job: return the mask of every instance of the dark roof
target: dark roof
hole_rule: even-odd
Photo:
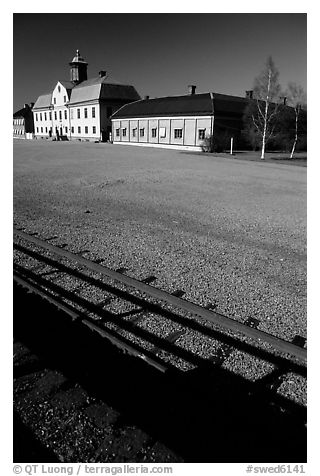
[[[65,80],[61,80],[57,81],[60,82],[67,90],[72,89],[76,86],[75,85],[73,82]]]
[[[140,100],[126,105],[122,107],[113,114],[112,118],[146,117],[167,116],[173,116],[180,115],[184,116],[201,115],[211,115],[214,109],[214,115],[242,115],[248,102],[246,98],[213,93],[213,105],[210,93],[199,94],[179,96],[174,96],[151,99]]]
[[[31,110],[31,108],[23,108],[17,111],[13,114],[13,118],[17,118],[26,117],[27,114],[30,114]]]
[[[222,115],[226,113],[234,115],[243,115],[245,109],[248,104],[248,100],[247,98],[235,96],[216,93],[212,93],[214,94],[214,109],[216,115]]]
[[[132,101],[140,99],[139,95],[133,86],[129,85],[119,84],[112,80],[107,76],[102,77],[98,77],[89,79],[81,83],[72,89],[71,98],[69,104],[99,99],[110,99]]]

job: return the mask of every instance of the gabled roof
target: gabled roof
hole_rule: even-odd
[[[33,110],[38,109],[49,108],[51,105],[51,101],[52,93],[48,93],[46,94],[40,95],[36,101],[34,106],[33,109]]]
[[[65,80],[59,80],[58,82],[62,84],[67,90],[70,90],[74,88],[75,86],[75,84],[73,82]]]
[[[119,84],[111,80],[107,76],[102,77],[98,77],[89,79],[81,83],[73,88],[69,104],[74,104],[93,100],[104,99],[124,100],[133,101],[141,98],[133,86]]]
[[[231,96],[214,93],[212,93],[212,99],[210,93],[164,97],[160,98],[141,100],[125,105],[113,114],[112,119],[120,118],[137,117],[175,116],[210,115],[214,113],[216,115],[230,114],[235,116],[243,114],[245,108],[248,103],[248,99],[235,96]]]

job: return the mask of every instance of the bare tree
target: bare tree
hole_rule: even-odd
[[[293,157],[298,139],[299,125],[299,119],[301,112],[302,107],[305,107],[306,103],[306,94],[302,87],[296,83],[290,82],[287,89],[286,93],[288,104],[289,105],[294,108],[295,114],[295,135],[293,144],[290,156],[290,158],[294,158]]]
[[[278,112],[278,103],[281,92],[281,88],[278,81],[279,73],[275,66],[271,56],[267,58],[264,70],[260,74],[255,80],[253,94],[255,101],[255,107],[251,107],[251,120],[257,134],[261,140],[261,159],[265,159],[265,150],[267,142],[274,136],[276,126],[275,123],[276,116]]]

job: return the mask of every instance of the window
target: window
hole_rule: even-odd
[[[61,88],[59,84],[58,89],[59,94],[61,92]]]
[[[41,133],[43,133],[43,127],[41,127]]]
[[[47,118],[47,115],[45,111],[44,115],[44,119],[46,122]]]
[[[93,134],[96,134],[96,126],[93,126],[92,129]]]
[[[74,132],[74,127],[72,125],[71,130],[72,135]]]
[[[73,119],[73,109],[71,109],[69,110],[70,118],[71,119]]]
[[[36,131],[37,129],[37,134],[39,132],[39,128],[37,126]]]
[[[198,134],[198,139],[201,140],[205,139],[205,133],[206,129],[199,129]]]
[[[78,126],[78,133],[81,133],[81,128],[82,127]]]
[[[80,109],[77,109],[77,117],[79,120],[80,116]]]
[[[42,121],[42,113],[40,113],[40,121]]]
[[[88,117],[88,113],[87,108],[84,108],[84,118],[87,118]]]
[[[153,138],[157,137],[157,128],[153,128],[151,129],[152,135]]]
[[[64,113],[64,118],[67,119],[67,110],[65,110]]]
[[[106,111],[107,117],[108,118],[112,115],[113,109],[112,111],[112,107],[107,107],[107,113]]]
[[[57,113],[58,112],[54,111],[54,117],[56,121],[57,119]]]
[[[164,127],[160,127],[159,133],[161,138],[165,138],[166,136],[166,128]]]
[[[56,98],[54,98],[54,104],[56,104]]]
[[[144,137],[144,128],[140,128],[140,137]]]
[[[49,120],[52,120],[52,114],[53,113],[49,112]]]
[[[180,138],[182,138],[182,129],[174,129],[174,137],[175,139]]]
[[[62,112],[60,109],[59,114],[59,119],[61,122],[62,118]]]
[[[128,129],[124,128],[123,127],[122,132],[123,137],[126,137],[126,134],[127,130]]]
[[[85,126],[85,134],[88,134],[88,126]]]
[[[132,131],[132,136],[135,137],[136,137],[136,133],[137,129],[135,127]]]
[[[67,126],[66,128],[65,126],[65,132],[67,135],[68,130]]]
[[[120,135],[120,130],[118,127],[116,130],[116,136],[119,137]]]
[[[47,134],[47,127],[45,127],[45,131]]]
[[[68,101],[67,100],[65,95],[63,98],[64,102]]]
[[[95,107],[92,107],[92,118],[95,118]]]

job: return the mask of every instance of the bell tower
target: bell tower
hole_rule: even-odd
[[[71,68],[70,69],[70,80],[76,85],[86,80],[87,80],[87,68],[88,64],[80,54],[79,50],[76,50],[76,55],[73,59],[69,64]]]

